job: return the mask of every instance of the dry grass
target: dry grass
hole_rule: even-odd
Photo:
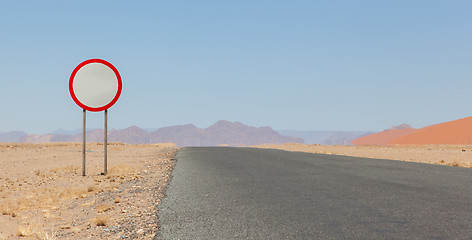
[[[17,198],[13,196],[0,202],[0,212],[4,215],[10,215],[14,217],[18,216],[18,211],[30,210],[37,209],[58,209],[57,205],[64,201],[71,200],[75,200],[81,198],[86,198],[89,192],[87,187],[73,186],[72,182],[70,186],[58,187],[40,187],[30,190],[21,197]]]
[[[56,233],[53,231],[49,232],[45,231],[44,230],[40,225],[38,220],[35,220],[32,224],[28,226],[20,225],[17,228],[16,232],[16,236],[21,237],[29,237],[34,236],[38,239],[43,240],[53,240],[57,239],[56,237]]]
[[[115,166],[110,168],[108,172],[107,178],[114,178],[118,177],[120,178],[128,176],[133,176],[141,170],[138,167],[127,164],[121,164],[117,166]]]

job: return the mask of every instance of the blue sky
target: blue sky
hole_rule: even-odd
[[[83,61],[92,58],[102,58],[112,63],[119,71],[123,80],[123,92],[116,105],[109,110],[109,128],[119,129],[134,125],[144,128],[152,128],[191,123],[204,128],[221,119],[236,121],[255,126],[270,126],[276,129],[303,130],[380,130],[406,122],[417,128],[472,115],[472,32],[472,1],[466,1],[257,1],[216,1],[1,1],[0,6],[0,103],[2,107],[0,132],[19,130],[35,133],[47,133],[60,128],[73,130],[82,127],[82,112],[68,94],[68,79],[74,68]],[[103,113],[88,113],[88,127],[102,128]]]

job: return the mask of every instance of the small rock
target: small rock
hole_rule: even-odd
[[[140,229],[135,233],[139,234],[143,234],[144,233],[144,229]]]

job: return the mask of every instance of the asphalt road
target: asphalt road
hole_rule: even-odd
[[[184,148],[177,154],[177,164],[173,172],[173,177],[167,189],[167,196],[160,205],[159,216],[161,224],[158,239],[472,239],[472,169],[396,161],[358,158],[330,155],[302,153],[246,148]]]

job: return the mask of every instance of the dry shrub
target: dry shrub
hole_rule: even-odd
[[[74,233],[78,233],[82,231],[82,229],[80,227],[76,226],[72,227],[71,226],[71,231]]]
[[[21,210],[38,208],[39,207],[42,205],[42,201],[40,197],[39,199],[38,196],[31,196],[29,195],[25,197],[18,200],[17,203],[17,207],[21,212]]]
[[[59,217],[54,214],[50,212],[43,212],[43,218],[46,219],[60,219],[60,217]]]
[[[454,161],[452,162],[447,164],[448,166],[459,167],[460,165],[458,162]]]
[[[18,225],[17,232],[17,236],[20,237],[25,237],[32,236],[34,234],[32,229],[31,227],[19,226]]]
[[[57,239],[55,235],[57,234],[55,232],[51,232],[51,234],[50,234],[47,232],[40,231],[35,233],[36,237],[40,239],[41,240],[55,240]]]
[[[38,239],[43,240],[55,240],[57,239],[56,235],[58,234],[52,230],[54,229],[51,226],[51,231],[50,233],[44,230],[44,229],[38,221],[36,224],[33,224],[33,230],[34,234]]]
[[[59,229],[71,229],[71,225],[72,224],[68,223],[67,224],[59,226]]]
[[[111,206],[107,204],[102,204],[104,203],[100,204],[97,207],[97,211],[98,213],[102,213],[107,211],[111,209]]]
[[[82,206],[90,206],[95,204],[96,202],[96,200],[95,200],[82,204]]]
[[[96,188],[95,185],[90,185],[87,187],[87,191],[89,192],[93,192]]]
[[[97,217],[92,220],[92,223],[97,226],[106,226],[108,222],[109,218],[107,215],[105,215],[101,214],[103,215],[98,215]]]
[[[15,212],[17,209],[17,207],[16,207],[10,203],[2,203],[0,206],[0,211],[2,214],[3,215],[11,215],[15,214]]]

